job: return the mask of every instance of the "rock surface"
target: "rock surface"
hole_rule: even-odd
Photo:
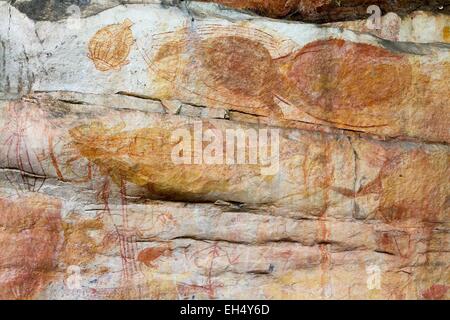
[[[0,2],[0,299],[448,299],[450,283],[449,146],[450,48],[447,35],[448,15],[417,12],[405,15],[415,6],[399,4],[391,9],[400,15],[383,16],[381,32],[365,29],[365,21],[334,21],[360,18],[361,0],[351,16],[342,8],[324,4],[320,15],[302,16],[304,21],[320,21],[327,15],[329,24],[319,25],[264,18],[206,3],[181,4],[153,1],[122,5],[118,1],[79,3],[80,19],[67,16],[68,2],[56,9],[53,1]],[[266,2],[257,12],[280,17],[279,2]],[[240,8],[255,9],[252,1],[214,1]],[[425,25],[437,34],[420,33]]]
[[[325,25],[344,28],[361,32],[366,32],[387,40],[396,41],[422,43],[430,43],[437,42],[450,43],[450,16],[442,14],[434,14],[429,12],[417,11],[401,18],[397,13],[390,12],[380,18],[379,25],[372,26],[367,20],[362,20],[339,22],[330,23]]]
[[[442,0],[431,1],[415,0],[374,0],[370,1],[364,0],[199,0],[203,1],[221,4],[233,8],[249,10],[269,17],[278,18],[284,18],[309,22],[320,23],[336,21],[361,19],[369,16],[368,11],[368,7],[372,5],[378,6],[382,13],[395,12],[404,15],[416,10],[425,10],[437,12],[449,13],[450,7],[448,1]]]

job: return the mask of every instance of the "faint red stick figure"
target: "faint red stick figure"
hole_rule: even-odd
[[[235,258],[231,258],[227,251],[221,248],[217,242],[213,242],[215,243],[210,246],[196,251],[191,255],[194,257],[194,263],[198,266],[196,267],[202,268],[203,266],[198,264],[197,260],[199,255],[205,252],[210,258],[209,264],[207,267],[207,279],[205,284],[201,285],[189,285],[206,292],[210,299],[214,299],[216,295],[216,289],[219,287],[223,287],[222,283],[213,280],[213,273],[212,275],[214,264],[216,259],[220,257],[226,256],[229,266],[237,263],[239,256],[238,254]]]

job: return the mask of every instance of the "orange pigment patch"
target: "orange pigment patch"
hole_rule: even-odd
[[[448,290],[449,287],[445,285],[435,284],[428,289],[422,292],[422,296],[424,299],[431,300],[438,300],[443,299]]]
[[[174,147],[177,143],[170,140],[174,128],[169,126],[165,127],[145,128],[128,131],[123,131],[121,127],[108,128],[98,121],[70,129],[69,133],[72,139],[73,146],[78,150],[80,154],[98,167],[102,175],[111,177],[115,184],[122,187],[125,181],[147,189],[150,196],[156,196],[161,199],[167,196],[178,199],[194,198],[197,196],[206,194],[211,191],[220,192],[230,190],[232,184],[225,178],[231,169],[225,165],[212,165],[210,170],[205,171],[202,165],[174,164],[171,158],[171,154]],[[259,168],[255,165],[242,165],[243,173],[257,175]]]
[[[265,94],[271,95],[273,88],[273,84],[276,77],[270,53],[263,45],[255,41],[241,37],[233,37],[216,37],[205,40],[200,43],[201,50],[199,56],[206,71],[209,75],[208,77],[211,87],[223,86],[235,94],[242,94],[248,96],[261,96]]]
[[[183,40],[171,41],[163,44],[149,64],[150,69],[158,75],[158,94],[169,99],[179,95],[196,96],[196,98],[204,99],[205,104],[212,103],[263,114],[270,113],[269,109],[274,107],[273,97],[279,86],[280,78],[275,64],[267,46],[275,46],[270,37],[266,34],[261,32],[260,36],[269,37],[266,41],[253,41],[251,33],[246,37],[228,35],[202,38],[210,32],[215,32],[217,27],[213,27],[197,30],[197,33],[190,33],[185,30],[181,30],[177,33]],[[236,29],[236,35],[240,31],[245,34],[246,29]]]
[[[42,290],[48,282],[56,265],[56,260],[62,235],[61,219],[60,215],[61,205],[59,201],[36,194],[31,194],[16,200],[11,200],[4,198],[0,198],[0,299],[31,299]]]
[[[388,224],[403,226],[408,219],[420,222],[440,221],[444,219],[445,210],[448,205],[448,196],[445,189],[450,171],[448,164],[450,157],[444,151],[431,153],[421,150],[410,152],[398,153],[394,152],[386,158],[377,177],[356,191],[344,188],[331,187],[332,190],[350,198],[365,196],[371,194],[377,194],[379,198],[379,206],[376,213],[377,217]]]
[[[171,133],[170,130],[147,128],[130,131],[122,131],[122,127],[107,128],[103,123],[98,122],[94,122],[90,124],[77,127],[70,130],[70,134],[73,138],[72,142],[82,155],[100,168],[102,174],[111,176],[114,182],[119,186],[123,180],[132,182],[140,186],[144,186],[152,181],[157,175],[163,171],[164,166],[171,164],[170,154],[172,146],[169,142]]]
[[[445,26],[443,30],[443,38],[445,42],[450,42],[450,26]]]
[[[104,253],[114,242],[104,242],[100,240],[96,240],[91,234],[93,232],[97,232],[105,237],[104,232],[102,232],[104,224],[103,223],[101,217],[93,219],[83,219],[79,216],[71,213],[63,223],[64,239],[65,239],[63,249],[62,247],[59,261],[63,261],[66,265],[83,265],[94,259],[97,254]]]
[[[169,256],[171,251],[168,247],[156,247],[152,248],[147,248],[139,252],[137,259],[138,261],[143,263],[144,264],[149,267],[153,267],[153,263],[162,256]]]
[[[295,102],[302,102],[307,113],[319,119],[332,122],[345,123],[349,125],[379,125],[378,120],[379,116],[386,118],[392,111],[393,106],[398,104],[407,92],[411,83],[411,68],[406,58],[375,46],[334,39],[316,41],[307,45],[289,59],[286,76],[293,86],[289,93],[285,94],[289,99]]]
[[[411,246],[410,235],[405,232],[382,232],[377,235],[377,247],[378,251],[384,252],[402,257],[409,257],[411,254]]]
[[[132,23],[128,18],[122,23],[109,25],[97,31],[90,41],[88,47],[89,52],[88,56],[93,62],[97,70],[102,71],[107,71],[120,68],[128,63],[126,60],[129,54],[134,41],[131,29]]]
[[[449,156],[444,152],[429,154],[421,150],[415,152],[402,154],[393,157],[385,163],[378,178],[380,185],[380,205],[378,213],[385,222],[391,224],[402,224],[406,221],[412,219],[418,221],[434,221],[443,219],[444,210],[447,195],[444,188],[448,183],[448,177],[450,173],[450,169],[448,166]]]

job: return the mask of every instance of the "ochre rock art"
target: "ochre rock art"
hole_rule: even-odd
[[[448,286],[444,285],[435,284],[428,289],[423,292],[422,295],[425,299],[430,300],[440,300],[444,298],[445,294],[448,290]]]
[[[32,23],[10,4],[0,4],[8,13],[0,22],[0,275],[0,299],[448,299],[450,290],[449,184],[450,168],[448,113],[450,51],[446,43],[445,14],[415,13],[404,17],[410,5],[401,3],[396,26],[380,33],[364,30],[359,20],[330,25],[302,24],[247,15],[195,2],[190,12],[158,4],[124,5],[81,19],[82,30],[67,29],[62,23]],[[347,6],[338,8],[329,1],[226,1],[215,2],[273,17],[302,16],[314,19],[348,17]],[[425,24],[437,32],[433,35],[419,31]],[[19,41],[7,32],[24,35]],[[44,40],[34,37],[49,34]]]
[[[442,33],[443,33],[443,38],[445,42],[450,42],[450,26],[445,26]]]
[[[304,112],[316,118],[329,122],[351,127],[379,127],[388,126],[387,122],[380,122],[381,118],[394,113],[393,106],[401,105],[405,96],[407,96],[411,86],[412,71],[407,58],[373,46],[331,39],[332,40],[319,41],[308,44],[295,54],[284,68],[288,79],[295,87],[284,95],[291,101],[298,101]]]
[[[156,94],[164,99],[171,99],[175,96],[181,96],[192,97],[207,105],[213,104],[229,108],[235,108],[257,114],[265,115],[278,111],[273,101],[276,88],[279,84],[279,79],[275,65],[274,60],[287,53],[293,44],[287,42],[281,42],[268,33],[255,29],[250,29],[243,26],[222,27],[217,25],[205,25],[193,29],[185,28],[169,34],[157,35],[153,38],[153,45],[147,57],[151,76],[156,75]],[[256,104],[254,108],[249,107]]]
[[[121,68],[123,66],[129,63],[127,59],[134,41],[131,29],[132,23],[128,18],[121,23],[117,24],[109,25],[97,31],[89,42],[89,52],[88,56],[93,62],[97,70],[102,71],[107,71]]]
[[[184,263],[201,269],[220,258],[229,266],[239,265],[243,248],[226,249],[212,245],[211,249],[193,247],[191,253],[183,253],[183,244],[162,244],[148,247],[143,245],[152,239],[164,242],[191,234],[211,239],[264,244],[266,240],[287,238],[306,246],[327,242],[311,249],[309,260],[297,263],[317,265],[317,285],[322,288],[331,282],[337,269],[331,265],[348,263],[339,255],[341,251],[357,247],[391,257],[392,261],[383,263],[388,268],[413,268],[429,270],[439,259],[428,252],[440,236],[434,224],[447,222],[448,190],[446,185],[449,172],[447,147],[419,145],[405,148],[408,142],[379,142],[355,138],[335,137],[304,132],[295,139],[289,138],[289,131],[280,135],[280,172],[274,176],[263,176],[260,171],[246,164],[209,170],[206,164],[189,164],[177,169],[168,162],[172,145],[169,134],[176,128],[192,126],[187,118],[130,111],[109,111],[101,107],[81,112],[78,119],[72,117],[74,105],[38,99],[39,104],[16,102],[15,112],[21,114],[38,107],[45,115],[40,122],[52,123],[61,140],[52,150],[67,183],[94,190],[93,202],[99,205],[99,214],[95,219],[78,217],[80,212],[72,212],[64,223],[65,244],[59,257],[66,264],[78,262],[84,265],[96,264],[97,257],[115,251],[122,260],[122,270],[112,291],[96,291],[98,297],[138,298],[143,297],[177,297],[173,292],[192,293],[209,298],[221,297],[224,280],[206,276],[210,271],[204,271],[205,279],[194,282],[183,277],[169,285],[155,275],[159,268],[168,268],[173,263]],[[279,209],[267,209],[270,214],[259,222],[255,221],[257,233],[251,236],[239,231],[241,213],[226,219],[216,215],[218,228],[224,228],[220,221],[231,227],[217,234],[214,229],[202,235],[201,221],[196,230],[181,223],[191,215],[189,209],[183,214],[168,213],[164,204],[146,219],[142,212],[147,205],[136,206],[133,202],[151,198],[207,201],[217,198],[263,208],[272,203]],[[280,249],[266,258],[284,261],[277,270],[283,278],[292,270],[291,254]],[[48,181],[60,178],[51,158],[41,159]],[[302,212],[306,213],[311,222],[300,222],[293,225],[289,218]],[[92,164],[93,177],[84,181],[71,178],[85,175],[87,161]],[[409,280],[422,288],[434,280],[432,273],[422,280]],[[104,265],[105,270],[92,270],[95,277],[105,277],[110,266]],[[215,120],[214,128],[229,127],[228,121]],[[88,246],[85,250],[76,250],[73,243],[77,240]],[[277,224],[276,232],[263,226],[268,222]],[[247,192],[255,185],[261,188],[258,195]],[[296,297],[294,291],[285,296],[276,291],[274,297]],[[397,294],[403,297],[411,296],[411,292],[406,289]],[[222,262],[214,262],[212,268],[223,268]],[[23,125],[30,127],[36,125],[32,119]],[[413,262],[422,257],[426,259],[417,266]],[[363,221],[376,221],[376,228]],[[210,259],[201,254],[197,252],[210,252]],[[161,286],[157,291],[154,286],[154,280]],[[263,268],[249,265],[248,270]],[[343,216],[356,222],[344,222]],[[109,128],[104,123],[108,120],[113,125]],[[337,219],[332,225],[328,219]],[[275,289],[281,284],[272,283]],[[348,159],[341,163],[336,159]],[[67,162],[62,159],[76,159]],[[98,233],[93,239],[92,232]]]
[[[168,256],[170,256],[170,248],[168,247],[157,247],[155,248],[147,248],[139,252],[137,256],[137,260],[142,263],[148,267],[155,267],[154,265],[155,261],[161,257]]]
[[[27,299],[32,298],[42,290],[53,277],[56,270],[58,256],[63,240],[61,236],[62,224],[60,213],[61,209],[60,201],[46,197],[40,194],[29,193],[13,200],[4,197],[0,198],[0,245],[2,249],[0,255],[0,299]]]
[[[153,86],[152,93],[159,98],[171,100],[177,97],[196,104],[231,109],[281,120],[288,119],[298,120],[389,136],[413,136],[430,135],[440,141],[448,141],[447,117],[438,117],[443,107],[440,98],[431,93],[418,95],[426,86],[421,80],[431,77],[417,57],[371,45],[337,39],[328,39],[311,42],[296,51],[291,42],[281,42],[257,29],[239,32],[243,27],[229,27],[224,30],[216,26],[205,26],[192,29],[182,29],[172,34],[154,38],[152,42],[163,44],[154,44],[147,57]],[[446,91],[445,79],[450,71],[448,62],[441,62],[438,73],[433,78],[434,85]],[[404,113],[415,113],[407,124],[401,120]],[[436,129],[433,133],[426,133],[426,124],[432,122]],[[410,101],[415,101],[424,107],[422,112],[415,111],[418,106]]]
[[[303,126],[309,124],[313,130],[347,129],[387,138],[396,138],[448,143],[448,115],[443,97],[448,91],[448,77],[449,73],[448,46],[441,44],[446,23],[445,14],[435,17],[425,14],[403,18],[400,33],[400,42],[392,42],[342,29],[304,24],[296,24],[264,19],[227,21],[227,11],[218,13],[218,18],[197,20],[186,19],[179,10],[173,10],[173,16],[167,16],[168,11],[159,7],[143,6],[147,19],[133,24],[133,36],[137,40],[131,55],[135,61],[124,68],[110,72],[92,73],[90,79],[81,76],[79,70],[90,70],[94,63],[87,58],[89,42],[101,23],[92,24],[94,29],[79,42],[79,51],[68,45],[71,41],[60,44],[54,38],[48,46],[56,48],[54,56],[77,60],[77,72],[68,72],[52,57],[44,69],[41,62],[30,59],[32,67],[25,72],[22,66],[11,60],[3,81],[8,97],[27,90],[42,91],[63,91],[86,92],[105,95],[120,93],[159,100],[166,106],[185,104],[229,111],[235,118],[239,111],[241,120],[246,113],[248,122],[252,114],[259,117],[255,120],[281,126]],[[306,95],[297,87],[298,81],[289,81],[287,74],[295,63],[294,59],[305,60],[297,53],[319,43],[335,50],[341,61],[355,49],[359,58],[351,58],[353,64],[338,70],[362,70],[362,75],[346,74],[346,88],[356,92],[360,86],[367,88],[381,88],[385,95],[390,92],[397,93],[400,87],[410,88],[396,97],[385,98],[379,111],[369,107],[359,110],[358,119],[342,122],[342,116],[308,112],[315,107],[307,97],[312,95],[327,96],[326,92],[317,92],[320,87]],[[119,26],[139,13],[123,14],[114,25]],[[384,88],[379,76],[396,74],[395,79],[386,79]],[[219,65],[211,65],[232,51],[236,51]],[[436,33],[419,33],[429,26],[435,27]],[[330,84],[343,81],[330,74]],[[323,66],[323,72],[331,62],[328,58]],[[164,21],[170,18],[173,23],[165,26]],[[55,76],[48,77],[47,67]],[[221,47],[223,55],[212,46]],[[341,47],[334,45],[343,41],[345,45]],[[306,56],[314,60],[312,52]],[[398,64],[394,63],[394,57],[398,57]],[[413,44],[402,41],[418,41]],[[389,55],[389,61],[382,60]],[[242,75],[239,70],[247,70]]]

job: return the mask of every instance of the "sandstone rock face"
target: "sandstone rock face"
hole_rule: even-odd
[[[80,4],[78,19],[53,2],[17,1],[12,5],[0,2],[0,299],[448,299],[450,283],[449,149],[450,47],[448,43],[448,15],[417,12],[406,15],[413,6],[402,2],[381,19],[382,28],[374,31],[362,20],[335,22],[341,18],[322,20],[324,16],[340,17],[351,1],[342,1],[342,8],[323,1],[213,1],[233,8],[248,9],[277,18],[287,16],[295,6],[304,21],[328,22],[325,26],[270,19],[202,2],[183,4],[153,1],[122,5],[115,1]],[[353,19],[358,18],[364,1],[355,1]],[[437,32],[421,34],[421,27]]]
[[[275,18],[285,18],[310,22],[320,23],[332,21],[353,20],[367,17],[367,10],[370,5],[376,5],[383,13],[392,12],[397,12],[403,15],[415,10],[424,10],[444,12],[448,14],[449,10],[449,3],[444,0],[431,1],[409,0],[399,0],[395,1],[383,0],[375,0],[371,1],[361,0],[266,0],[199,0],[203,1],[216,3],[234,8],[248,10],[267,16]]]
[[[373,25],[371,20],[362,20],[338,22],[330,23],[326,25],[344,28],[354,30],[360,32],[366,32],[387,40],[396,41],[422,43],[442,42],[446,43],[450,43],[450,18],[448,14],[439,14],[421,11],[416,11],[408,15],[401,17],[394,12],[390,12],[380,17],[378,24]]]

